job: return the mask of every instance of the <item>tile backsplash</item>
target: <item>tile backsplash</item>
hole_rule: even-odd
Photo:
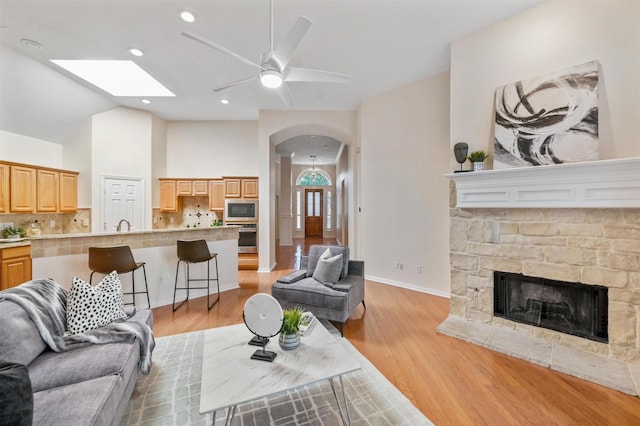
[[[20,227],[28,231],[33,225],[40,229],[41,235],[68,234],[89,233],[91,230],[91,209],[79,209],[75,212],[65,213],[39,213],[21,214],[13,213],[0,215],[0,228],[4,228],[9,226]]]
[[[162,212],[158,209],[153,209],[153,229],[193,228],[210,228],[215,221],[223,219],[223,211],[209,211],[208,197],[182,197],[182,210],[177,212]]]

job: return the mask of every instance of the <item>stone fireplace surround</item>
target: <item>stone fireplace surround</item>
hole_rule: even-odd
[[[639,158],[624,162],[623,168],[631,164],[631,174],[608,185],[601,176],[594,180],[599,192],[606,186],[614,188],[615,196],[604,195],[598,208],[585,207],[584,199],[562,200],[560,208],[537,207],[545,204],[546,182],[536,189],[534,179],[527,182],[526,191],[534,194],[534,207],[518,205],[525,197],[518,196],[518,178],[510,180],[517,184],[499,185],[490,181],[497,175],[506,176],[508,171],[465,173],[463,180],[468,181],[488,172],[490,199],[482,201],[482,183],[474,182],[471,198],[451,185],[450,234],[451,296],[449,317],[437,328],[440,332],[634,395],[640,395],[640,177]],[[602,343],[542,328],[510,321],[493,315],[493,271],[502,271],[555,280],[607,286],[609,290],[609,343]],[[564,193],[579,192],[571,182],[584,186],[585,178],[568,173]],[[508,188],[497,198],[503,206],[495,207],[497,188]],[[576,168],[559,165],[549,167],[570,172]],[[470,200],[478,206],[462,208]],[[616,161],[609,160],[602,163],[608,168]],[[563,179],[552,187],[563,188]],[[624,199],[620,199],[620,187],[624,187]],[[586,174],[599,175],[591,170]],[[547,205],[555,205],[553,199]],[[590,192],[582,188],[582,193]]]

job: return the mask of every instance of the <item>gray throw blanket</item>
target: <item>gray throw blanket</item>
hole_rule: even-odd
[[[145,376],[149,373],[151,365],[151,356],[155,343],[151,328],[145,323],[121,320],[106,325],[80,334],[71,334],[67,332],[66,312],[67,300],[67,290],[51,279],[39,279],[24,283],[17,287],[10,288],[0,292],[0,299],[10,300],[24,309],[36,326],[42,338],[54,352],[62,352],[94,344],[129,342],[138,339],[140,346],[140,356],[139,369]]]

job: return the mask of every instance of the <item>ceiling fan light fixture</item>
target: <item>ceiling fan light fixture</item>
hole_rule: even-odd
[[[195,22],[195,17],[191,12],[187,11],[182,11],[180,14],[181,19],[186,22],[191,23]]]
[[[277,88],[281,86],[283,82],[283,78],[281,73],[276,70],[267,69],[261,72],[260,75],[260,80],[263,86],[270,88]]]

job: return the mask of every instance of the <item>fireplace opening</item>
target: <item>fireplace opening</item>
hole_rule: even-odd
[[[551,280],[504,272],[494,271],[494,315],[518,322],[537,326],[601,342],[608,343],[608,288],[601,286],[597,286]]]

